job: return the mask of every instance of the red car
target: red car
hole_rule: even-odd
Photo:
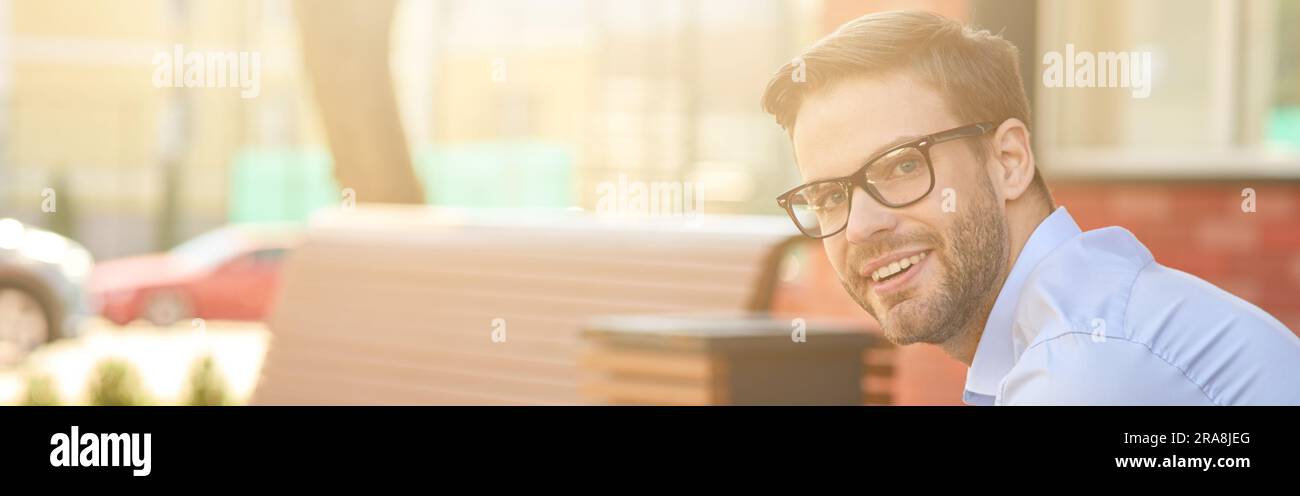
[[[168,252],[109,260],[95,266],[88,285],[99,314],[118,325],[124,325],[141,317],[155,325],[164,326],[189,318],[244,320],[261,320],[268,314],[277,286],[282,259],[299,238],[299,229],[283,225],[244,224],[226,226],[191,239]]]

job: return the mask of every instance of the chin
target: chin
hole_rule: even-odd
[[[938,344],[946,340],[942,332],[937,330],[934,323],[923,321],[923,315],[930,312],[923,311],[926,303],[913,296],[899,302],[885,312],[885,319],[881,320],[882,329],[886,338],[896,345],[903,345],[919,343]]]

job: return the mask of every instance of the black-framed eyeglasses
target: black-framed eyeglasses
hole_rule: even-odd
[[[932,191],[935,183],[935,176],[930,156],[930,148],[937,144],[958,139],[981,136],[998,127],[996,122],[985,122],[967,125],[928,135],[892,147],[876,155],[851,175],[806,183],[777,196],[778,205],[784,209],[803,234],[815,239],[822,239],[839,233],[847,227],[854,188],[860,188],[882,205],[892,208],[901,208],[920,201]]]

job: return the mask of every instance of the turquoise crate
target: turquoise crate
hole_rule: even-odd
[[[468,207],[567,207],[574,204],[574,155],[565,147],[542,143],[481,143],[474,144],[424,148],[415,153],[414,166],[424,188],[427,203],[434,205]],[[227,216],[231,222],[264,222],[305,221],[316,208],[338,205],[342,199],[341,191],[333,177],[331,156],[323,149],[264,149],[248,148],[237,153],[232,165]]]
[[[1275,108],[1272,113],[1269,126],[1269,141],[1273,143],[1280,143],[1289,145],[1293,148],[1300,149],[1300,107],[1289,106]]]

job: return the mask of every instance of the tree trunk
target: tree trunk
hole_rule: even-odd
[[[423,203],[425,198],[412,166],[398,111],[389,63],[389,32],[397,0],[296,0],[294,6],[300,29],[304,63],[313,87],[333,158],[335,176],[341,188],[354,190],[356,202]]]

